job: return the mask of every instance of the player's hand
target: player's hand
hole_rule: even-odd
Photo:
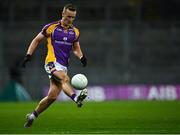
[[[31,57],[33,57],[29,54],[27,54],[24,58],[21,65],[22,65],[23,69],[24,68],[26,67],[26,63],[30,61],[31,61]]]
[[[87,64],[87,57],[86,59],[85,55],[83,55],[80,60],[81,60],[82,65],[84,68]]]

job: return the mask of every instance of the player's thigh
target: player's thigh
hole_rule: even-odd
[[[61,80],[59,81],[61,81],[65,82],[69,81],[69,77],[68,76],[64,71],[54,71],[53,73],[54,79],[58,80],[57,79],[57,78]],[[61,82],[61,83],[62,83],[63,82]]]
[[[49,97],[53,98],[57,98],[57,97],[60,93],[62,89],[61,84],[56,81],[57,80],[51,79],[50,80],[50,86],[48,94]]]
[[[50,62],[46,64],[45,65],[45,69],[50,79],[52,78],[52,77],[58,81],[60,81],[65,78],[65,75],[63,74],[67,74],[67,67],[64,66],[57,62]]]

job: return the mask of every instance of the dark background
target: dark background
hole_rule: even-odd
[[[80,62],[73,56],[70,62],[69,73],[70,77],[77,73],[83,73],[87,75],[89,81],[89,85],[106,85],[111,84],[115,85],[124,84],[180,84],[180,38],[179,40],[180,34],[180,1],[178,0],[92,0],[89,1],[81,0],[64,1],[60,0],[33,0],[29,1],[25,0],[0,0],[0,84],[0,89],[4,87],[12,78],[22,83],[23,85],[34,99],[39,99],[42,95],[42,90],[49,84],[47,75],[44,69],[44,61],[46,54],[46,41],[42,42],[38,47],[33,56],[33,59],[26,69],[22,69],[17,66],[19,62],[24,56],[31,41],[42,28],[46,24],[60,19],[63,6],[68,3],[74,3],[77,7],[77,17],[74,24],[80,29],[80,40],[81,46],[88,59],[88,65],[86,68],[82,68]]]

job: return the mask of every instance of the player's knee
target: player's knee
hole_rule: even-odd
[[[54,102],[56,100],[58,96],[54,95],[48,95],[47,98],[49,102]]]
[[[66,83],[69,82],[70,78],[69,80],[69,77],[66,75],[62,77],[62,83]]]

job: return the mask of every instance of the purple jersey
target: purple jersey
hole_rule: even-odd
[[[66,28],[62,26],[60,21],[56,22],[54,22],[46,25],[42,30],[42,34],[47,37],[47,45],[48,51],[45,63],[47,64],[47,63],[51,62],[55,62],[55,61],[67,67],[70,55],[71,49],[72,51],[72,46],[74,42],[78,42],[79,38],[79,30],[73,26],[68,26],[70,27]]]

